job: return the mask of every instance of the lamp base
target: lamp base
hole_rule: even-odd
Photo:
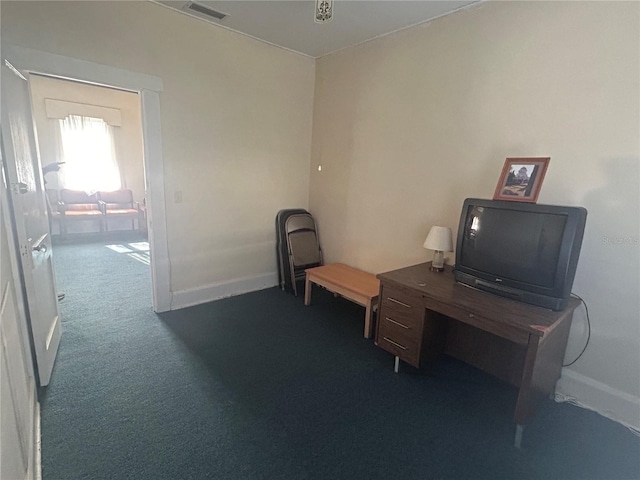
[[[443,272],[444,270],[444,252],[439,250],[434,251],[434,256],[430,270],[436,272]]]

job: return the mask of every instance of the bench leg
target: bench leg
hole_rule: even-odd
[[[310,305],[311,295],[312,282],[310,281],[309,276],[310,275],[306,274],[305,279],[305,290],[304,305],[306,306]]]
[[[373,321],[372,323],[373,309],[371,300],[369,300],[366,305],[365,317],[364,330],[364,338],[370,338],[372,334]]]

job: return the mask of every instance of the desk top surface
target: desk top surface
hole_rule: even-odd
[[[579,300],[571,297],[566,308],[561,311],[555,311],[505,298],[455,282],[451,266],[445,266],[445,272],[434,272],[430,270],[430,263],[424,263],[380,274],[377,277],[383,282],[391,282],[419,293],[426,299],[462,309],[469,312],[474,312],[492,321],[502,323],[534,335],[543,336],[552,330],[564,320],[571,317],[572,312],[580,305]]]

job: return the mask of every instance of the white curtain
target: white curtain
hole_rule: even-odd
[[[121,179],[116,157],[113,130],[103,119],[71,115],[60,121],[60,131],[62,156],[61,160],[65,162],[60,171],[61,187],[76,190],[81,190],[91,194],[97,191],[113,191],[121,188]]]

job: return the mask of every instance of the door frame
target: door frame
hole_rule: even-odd
[[[101,86],[120,88],[138,93],[141,105],[148,231],[151,254],[151,270],[153,297],[153,311],[158,312],[171,311],[172,295],[170,284],[170,266],[167,235],[163,153],[159,93],[163,91],[163,82],[161,78],[146,74],[140,73],[69,57],[3,43],[2,54],[20,71],[56,77],[71,80],[77,80]]]

